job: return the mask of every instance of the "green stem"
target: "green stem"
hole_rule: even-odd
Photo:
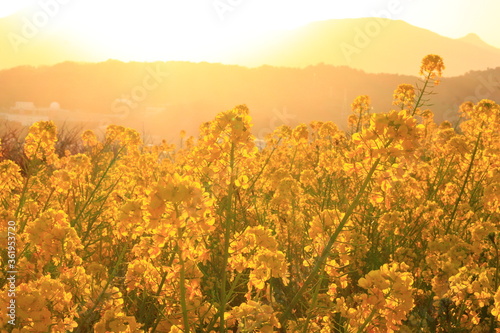
[[[298,146],[295,146],[294,154],[293,154],[290,164],[290,169],[289,167],[290,172],[292,171],[294,162],[297,154],[298,148]]]
[[[118,159],[118,157],[121,152],[121,151],[125,149],[125,146],[123,146],[116,155],[110,162],[103,174],[96,185],[88,198],[81,209],[73,220],[72,221],[70,226],[75,227],[76,222],[80,219],[88,205],[91,203],[98,190],[108,173],[111,168]],[[81,226],[78,227],[81,228]]]
[[[339,235],[348,221],[350,217],[359,203],[367,187],[370,182],[375,171],[380,162],[380,157],[374,163],[368,173],[359,191],[351,204],[348,208],[344,216],[322,252],[311,272],[301,287],[294,296],[284,311],[280,319],[283,327],[284,327],[293,308],[308,288],[311,283],[317,276],[319,271],[323,265]]]
[[[233,218],[232,210],[232,206],[234,190],[234,186],[235,176],[234,171],[235,147],[232,143],[230,153],[230,173],[231,171],[230,179],[231,177],[228,192],[228,198],[226,204],[226,216],[224,230],[224,240],[222,273],[221,284],[219,313],[220,319],[220,325],[219,329],[220,333],[226,333],[225,321],[224,316],[226,307],[226,303],[229,295],[226,295],[227,266],[229,259],[230,236],[231,234],[231,226]]]
[[[309,313],[308,313],[302,333],[307,333],[307,328],[308,330],[309,323],[313,314],[313,309],[315,309],[317,305],[319,291],[321,287],[322,281],[324,277],[324,274],[321,274],[318,282],[317,283],[313,296]]]
[[[365,328],[372,320],[376,313],[376,307],[374,307],[371,312],[369,316],[366,319],[363,324],[359,327],[357,332],[359,333],[363,333]]]
[[[167,278],[168,272],[168,270],[166,270],[163,275],[159,285],[156,293],[155,296],[158,297],[160,296],[162,290]],[[172,255],[165,265],[166,267],[170,267],[172,265],[175,258],[175,254],[178,250],[178,246],[176,245],[173,251]],[[158,316],[155,321],[150,330],[149,333],[155,333],[160,322],[162,318],[162,316]],[[165,244],[164,249],[168,246]]]
[[[270,160],[273,154],[276,150],[278,148],[274,147],[267,158],[263,165],[255,177],[253,178],[251,183],[248,189],[249,191],[254,189],[255,184],[264,171]],[[281,138],[279,138],[276,144],[277,146],[281,142]]]
[[[232,294],[238,285],[240,280],[243,273],[238,273],[233,281],[229,290],[227,293],[228,297],[227,298],[229,301],[229,296],[232,295]],[[217,320],[217,317],[214,317],[210,322],[204,329],[205,329],[205,332],[212,332],[213,327],[215,324]],[[210,313],[208,309],[206,313]]]
[[[492,241],[496,254],[495,263],[495,267],[494,288],[494,292],[496,292],[498,288],[499,268],[499,251],[498,247],[496,243],[496,233],[493,237]],[[491,317],[490,328],[490,332],[495,332],[496,325],[496,321],[494,316]]]
[[[188,314],[187,311],[186,298],[185,275],[185,269],[184,260],[182,256],[182,249],[179,245],[178,247],[178,251],[179,259],[181,267],[180,274],[180,299],[182,315],[183,316],[184,332],[190,333]],[[181,235],[181,231],[179,229],[179,235]]]
[[[417,108],[418,108],[423,105],[420,104],[421,102],[426,89],[429,83],[429,78],[430,80],[431,73],[429,73],[425,80],[424,85],[420,92],[420,94],[418,98],[412,113],[412,116],[414,116],[416,112]]]
[[[26,201],[26,195],[28,190],[28,186],[30,178],[31,178],[34,165],[34,161],[36,160],[36,156],[39,150],[41,145],[41,141],[38,141],[37,147],[34,154],[32,159],[28,160],[28,162],[26,168],[26,174],[27,172],[26,180],[24,184],[19,203],[15,213],[15,218],[18,219],[20,213],[22,208],[23,208]],[[21,221],[19,233],[23,232],[27,222],[27,220]]]
[[[17,219],[26,200],[26,196],[28,188],[28,183],[30,180],[30,175],[28,174],[24,185],[22,191],[21,197],[19,203],[19,204],[14,215],[16,219]],[[27,220],[25,220],[21,222],[20,226],[19,233],[23,233],[25,227],[27,222]]]
[[[85,243],[90,235],[91,235],[91,231],[95,230],[93,229],[92,229],[98,217],[102,212],[107,199],[111,194],[111,193],[121,180],[121,175],[114,184],[110,187],[108,192],[106,196],[98,210],[95,212],[99,213],[93,218],[88,220],[87,225],[88,223],[87,229],[84,234],[81,238],[82,244],[85,244],[84,246],[84,250],[88,248],[87,247],[91,244],[86,244]],[[84,230],[80,230],[80,234],[82,234]],[[81,212],[83,213],[83,209]]]
[[[465,188],[467,184],[469,178],[472,171],[473,165],[479,146],[480,140],[481,142],[481,137],[482,133],[480,133],[476,142],[471,158],[465,178],[463,183],[458,197],[454,206],[454,208],[446,229],[445,234],[448,234],[452,224],[454,220],[455,219],[459,204],[465,191]]]
[[[89,310],[86,312],[90,315],[91,315],[96,311],[97,307],[101,301],[105,294],[109,286],[116,275],[118,270],[118,267],[121,265],[127,246],[126,242],[122,247],[119,254],[118,260],[117,260],[115,265],[113,268],[112,272],[108,278],[106,284],[99,295],[94,303],[93,307]]]

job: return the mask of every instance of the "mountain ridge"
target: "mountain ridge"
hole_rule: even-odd
[[[438,34],[427,29],[414,26],[404,21],[369,17],[371,18],[360,18],[317,21],[295,29],[282,32],[277,35],[272,35],[260,44],[257,42],[251,47],[255,50],[252,55],[245,57],[246,50],[234,54],[231,59],[227,59],[227,63],[237,63],[236,58],[240,57],[245,59],[238,62],[251,67],[255,67],[265,64],[273,66],[302,67],[319,63],[324,63],[338,66],[345,65],[372,73],[395,73],[411,75],[414,71],[414,64],[419,63],[421,58],[427,54],[433,53],[441,55],[444,59],[447,66],[446,76],[456,76],[461,75],[471,70],[480,70],[500,66],[500,49],[487,45],[476,45],[468,40],[452,39]]]
[[[291,68],[263,66],[257,68],[201,62],[197,63],[182,61],[144,63],[110,60],[105,62],[93,63],[64,62],[56,65],[35,67],[25,66],[0,71],[0,109],[9,110],[18,102],[32,102],[36,107],[47,108],[55,101],[62,109],[88,114],[89,119],[99,121],[98,128],[110,123],[132,127],[159,137],[176,136],[181,128],[195,135],[199,124],[213,118],[217,113],[246,103],[254,120],[256,137],[261,138],[273,128],[282,124],[291,126],[316,120],[322,121],[331,120],[343,127],[350,112],[350,105],[357,95],[370,95],[375,113],[392,109],[392,94],[398,85],[404,83],[416,84],[420,78],[416,76],[393,74],[374,74],[347,67],[321,64],[300,68]],[[465,100],[471,100],[475,103],[484,98],[500,101],[500,67],[484,71],[472,71],[459,77],[443,78],[441,84],[434,89],[435,95],[430,96],[431,109],[436,115],[436,121],[449,120],[455,123],[458,118],[458,108]],[[414,72],[419,72],[416,65]]]
[[[365,18],[336,19],[313,22],[298,28],[271,33],[257,40],[241,40],[232,50],[211,58],[211,62],[241,65],[247,67],[258,67],[264,65],[301,68],[322,63],[338,66],[347,66],[363,70],[370,73],[388,73],[413,75],[415,63],[419,63],[423,56],[430,53],[438,54],[443,57],[447,68],[445,76],[458,76],[472,70],[482,70],[500,66],[500,49],[488,44],[475,35],[469,35],[456,39],[445,37],[424,28],[414,26],[404,21],[372,17]],[[19,44],[20,52],[12,44],[13,35],[17,35],[18,41],[24,41],[22,19],[14,15],[0,19],[0,34],[6,38],[0,38],[0,47],[3,51],[0,55],[0,69],[12,68],[35,60],[35,65],[52,65],[65,60],[91,62],[106,58],[87,41],[77,44],[62,32],[51,34],[47,31],[40,31],[26,43]]]
[[[500,49],[486,42],[480,37],[475,33],[470,33],[458,39],[464,42],[469,43],[473,45],[488,49],[500,50]]]

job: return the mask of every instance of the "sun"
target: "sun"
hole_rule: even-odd
[[[14,1],[3,1],[2,5],[0,7],[0,18],[8,17],[9,16],[16,13],[25,8],[29,5],[30,1],[26,0],[18,0]]]
[[[3,25],[29,42],[24,52],[8,54],[8,49],[0,42],[4,58],[8,58],[13,66],[21,61],[36,65],[42,63],[41,54],[48,54],[56,49],[52,62],[64,60],[60,48],[79,49],[66,53],[92,55],[76,59],[70,57],[66,60],[79,60],[104,61],[110,58],[125,61],[167,61],[176,60],[196,62],[212,62],[233,63],[244,62],[236,55],[241,50],[247,50],[244,57],[252,57],[252,52],[260,52],[257,46],[272,36],[279,36],[283,30],[293,30],[314,22],[333,19],[355,18],[376,16],[405,21],[415,26],[422,27],[452,38],[457,38],[474,31],[487,42],[500,46],[495,29],[474,20],[472,13],[466,21],[463,17],[478,6],[470,8],[468,2],[455,0],[451,11],[445,0],[441,1],[438,9],[428,14],[423,3],[431,4],[431,0],[420,0],[418,7],[415,2],[399,0],[358,0],[350,2],[342,2],[327,0],[318,0],[312,5],[305,1],[275,0],[271,1],[259,0],[248,1],[242,0],[150,0],[146,1],[132,0],[87,0],[83,1],[61,0],[3,0],[0,6],[0,19],[9,17]],[[487,13],[493,15],[500,10],[500,1]],[[480,22],[494,22],[494,17]],[[466,22],[458,27],[455,22]],[[444,11],[451,14],[443,16]],[[23,32],[29,32],[27,37]]]

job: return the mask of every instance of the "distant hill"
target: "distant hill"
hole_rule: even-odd
[[[206,63],[172,62],[141,63],[137,62],[125,63],[118,61],[109,61],[100,63],[61,63],[53,66],[31,67],[21,67],[0,71],[0,110],[7,110],[18,102],[32,102],[39,107],[47,107],[57,101],[62,109],[74,110],[75,114],[88,113],[89,120],[98,121],[102,128],[109,123],[122,124],[159,138],[175,139],[182,128],[195,135],[200,124],[213,118],[217,113],[246,103],[254,120],[254,133],[261,138],[275,127],[284,124],[293,126],[299,123],[315,120],[331,120],[344,127],[353,99],[359,95],[370,95],[375,113],[392,109],[392,94],[397,85],[403,83],[417,84],[418,77],[389,74],[371,74],[355,69],[322,64],[303,68],[281,68],[266,66],[255,68]],[[431,96],[432,109],[435,113],[437,122],[445,119],[456,121],[458,107],[466,100],[478,101],[484,97],[500,101],[500,67],[491,70],[470,72],[462,76],[445,79],[435,89],[436,95]],[[418,64],[414,65],[414,72],[418,72]]]
[[[415,73],[415,67],[424,55],[432,53],[441,55],[445,59],[446,69],[446,76],[457,76],[472,70],[482,70],[500,66],[500,50],[487,44],[477,36],[472,34],[460,39],[453,39],[439,35],[431,31],[413,26],[403,21],[378,18],[360,18],[331,20],[312,23],[303,27],[277,34],[271,34],[264,40],[255,41],[247,48],[242,48],[225,58],[225,62],[251,66],[270,65],[274,66],[303,67],[322,63],[340,66],[344,65],[372,73],[394,73],[411,75]]]
[[[500,51],[500,49],[494,47],[488,44],[480,38],[477,34],[471,33],[457,40],[462,41],[472,45],[477,46],[484,49],[489,51],[490,52],[496,52]]]
[[[443,56],[446,66],[445,76],[458,76],[472,70],[483,70],[500,66],[500,49],[489,45],[473,34],[457,39],[447,38],[425,29],[419,28],[402,21],[378,18],[361,18],[357,19],[339,19],[315,22],[293,30],[268,34],[265,38],[250,40],[244,39],[231,50],[219,55],[215,49],[210,61],[252,67],[258,67],[262,65],[303,68],[323,63],[338,66],[347,66],[370,73],[390,73],[412,75],[416,73],[415,67],[426,54],[434,53]],[[96,62],[109,58],[103,52],[102,45],[95,45],[95,41],[75,39],[68,32],[51,29],[49,25],[43,28],[32,26],[26,21],[23,12],[0,20],[0,70],[26,64],[37,65],[50,65],[66,61]]]

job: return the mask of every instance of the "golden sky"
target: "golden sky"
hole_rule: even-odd
[[[475,33],[488,43],[500,49],[500,21],[497,16],[500,11],[500,1],[496,0],[354,0],[349,1],[329,0],[150,0],[143,1],[114,0],[2,0],[0,7],[0,17],[14,17],[18,21],[11,22],[11,31],[3,31],[3,37],[14,34],[22,37],[28,23],[35,24],[37,32],[25,40],[31,44],[35,40],[57,36],[72,44],[84,45],[85,52],[94,56],[93,60],[104,60],[112,58],[128,61],[184,60],[191,61],[217,61],[221,55],[251,38],[257,38],[275,30],[294,28],[319,20],[376,16],[402,20],[451,38],[458,38],[470,33]],[[19,57],[23,57],[21,45]]]

